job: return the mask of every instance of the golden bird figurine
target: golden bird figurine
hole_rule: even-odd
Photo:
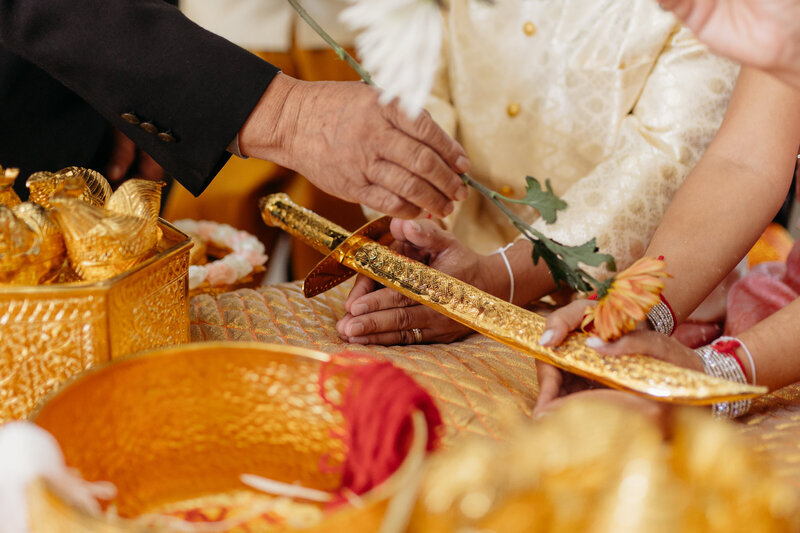
[[[104,208],[84,202],[85,193],[78,198],[74,183],[66,182],[60,191],[48,199],[65,237],[70,265],[83,280],[94,281],[108,279],[132,268],[152,256],[156,249],[160,233],[157,223],[162,183],[134,179],[128,181],[110,196]]]

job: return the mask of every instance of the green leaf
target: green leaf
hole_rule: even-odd
[[[555,222],[557,217],[557,211],[567,208],[567,203],[554,194],[549,178],[545,181],[546,189],[543,189],[539,181],[531,176],[526,176],[526,196],[520,202],[526,204],[538,210],[538,211],[547,224],[551,224]]]
[[[552,240],[537,231],[530,229],[525,234],[533,244],[532,258],[536,265],[541,258],[545,262],[558,286],[564,283],[576,290],[583,292],[588,292],[594,290],[605,292],[610,281],[602,283],[595,279],[584,270],[580,265],[599,266],[605,263],[611,271],[616,270],[615,260],[611,255],[598,253],[595,238],[579,246],[567,246]]]

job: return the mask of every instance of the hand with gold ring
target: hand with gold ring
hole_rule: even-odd
[[[420,343],[425,329],[425,343],[445,343],[454,341],[470,333],[470,329],[429,308],[410,300],[393,289],[383,287],[367,277],[359,275],[354,286],[345,302],[346,315],[336,324],[341,339],[353,343],[390,345]],[[505,271],[500,255],[482,256],[468,248],[432,220],[406,220],[394,219],[390,225],[395,241],[392,246],[396,251],[489,292],[507,297],[508,291],[508,277],[495,275],[499,267]]]

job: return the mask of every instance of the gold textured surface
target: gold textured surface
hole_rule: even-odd
[[[367,354],[378,360],[388,360],[405,371],[434,396],[448,428],[444,441],[449,442],[458,435],[467,434],[500,437],[502,433],[502,412],[531,414],[538,392],[534,358],[509,348],[480,335],[473,335],[463,341],[445,345],[387,346],[347,344],[340,340],[335,328],[336,320],[345,314],[342,305],[350,283],[335,288],[313,299],[305,299],[299,283],[286,283],[256,290],[242,290],[213,297],[201,294],[191,300],[191,333],[193,341],[229,340],[236,341],[256,341],[306,347],[329,353],[336,353],[346,350]]]
[[[66,257],[65,243],[60,228],[49,212],[39,205],[31,202],[24,202],[16,205],[10,210],[0,205],[0,284],[35,285],[50,283],[55,280],[63,270]]]
[[[216,298],[206,295],[195,297],[191,303],[191,337],[194,342],[221,340],[270,342],[312,348],[329,353],[350,350],[368,355],[378,360],[388,360],[407,372],[434,397],[447,428],[442,442],[450,448],[458,437],[473,435],[497,438],[504,437],[505,421],[518,416],[529,417],[538,395],[535,361],[532,356],[476,334],[454,343],[411,346],[352,345],[341,341],[335,327],[336,321],[344,315],[343,303],[352,283],[341,285],[315,298],[304,299],[300,283],[296,282],[224,294]],[[800,385],[793,385],[754,400],[751,414],[737,421],[733,427],[744,436],[755,455],[772,464],[779,477],[800,491]]]
[[[184,235],[162,221],[160,226],[167,244],[165,250],[130,271],[109,280],[94,283],[82,282],[32,287],[5,287],[0,293],[0,416],[0,422],[25,417],[42,397],[66,379],[98,363],[124,356],[143,349],[186,342],[189,336],[187,286],[189,242]]]
[[[63,231],[71,266],[81,279],[88,281],[98,281],[105,280],[132,269],[155,253],[160,234],[157,223],[162,183],[139,179],[133,179],[127,181],[114,192],[104,206],[92,205],[83,199],[59,193],[48,199]],[[81,183],[76,192],[81,192],[85,196],[90,189],[90,183]]]
[[[80,199],[93,206],[102,207],[112,194],[111,187],[105,178],[98,172],[90,169],[79,167],[68,167],[55,172],[41,171],[30,175],[26,182],[29,192],[29,200],[49,209],[53,207],[50,202],[51,197],[63,187],[81,189],[77,195]]]
[[[0,206],[4,206],[10,209],[21,203],[21,200],[13,188],[13,185],[19,174],[19,169],[15,168],[3,168],[0,164]]]
[[[464,282],[396,252],[362,235],[355,234],[330,251],[330,255],[341,264],[369,277],[473,329],[505,344],[524,351],[548,363],[615,388],[668,402],[702,405],[739,398],[752,397],[766,393],[767,389],[720,379],[641,355],[604,357],[585,345],[586,334],[573,332],[561,346],[554,348],[542,347],[537,343],[545,327],[545,318],[486,293]],[[320,251],[336,242],[321,240],[320,235],[341,234],[341,229],[310,211],[296,205],[284,194],[272,194],[260,202],[264,221],[305,240]]]
[[[175,502],[246,490],[239,478],[243,472],[325,491],[334,491],[341,485],[341,467],[345,458],[345,446],[339,435],[344,430],[342,415],[319,395],[319,370],[328,355],[310,350],[260,344],[204,343],[155,350],[87,372],[49,398],[31,418],[59,441],[68,465],[78,469],[86,480],[113,482],[119,494],[112,502],[121,518],[131,518]],[[106,518],[93,518],[70,507],[42,486],[33,488],[31,508],[32,531],[134,531],[130,523]],[[377,531],[391,487],[403,484],[396,476],[365,497],[362,510],[345,506],[319,527],[307,531],[331,531],[333,526],[359,531]],[[324,386],[334,400],[344,387],[346,378],[330,378]],[[252,531],[244,527],[235,531]]]
[[[798,496],[752,454],[732,423],[715,421],[708,412],[680,407],[668,423],[673,438],[664,441],[661,428],[641,413],[610,402],[584,399],[565,403],[557,411],[534,424],[519,424],[505,442],[465,441],[459,447],[432,458],[409,532],[431,533],[460,531],[569,533],[576,532],[609,533],[686,533],[777,532],[797,531],[800,526]]]

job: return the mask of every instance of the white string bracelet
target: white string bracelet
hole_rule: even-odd
[[[515,284],[514,275],[509,261],[506,255],[506,251],[516,243],[512,242],[505,246],[497,249],[493,254],[500,254],[504,262],[508,272],[510,281],[510,286],[509,303],[513,304],[515,289]]]
[[[734,341],[738,342],[740,347],[742,347],[749,361],[752,375],[752,384],[756,386],[756,368],[755,364],[754,359],[749,349],[739,338],[727,336],[723,336],[716,339],[719,341]]]

